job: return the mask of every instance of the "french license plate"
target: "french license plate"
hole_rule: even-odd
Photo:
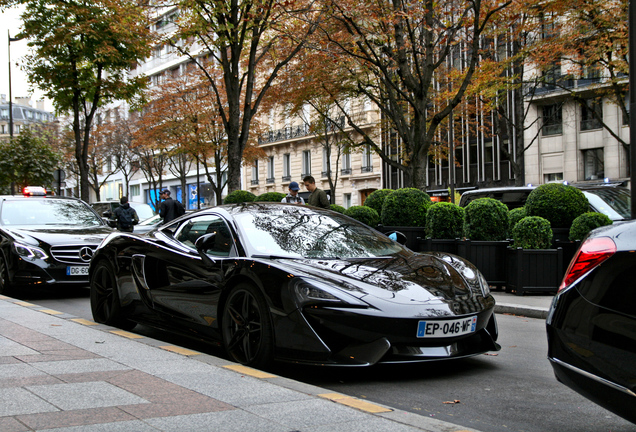
[[[477,320],[477,316],[471,317],[452,320],[440,320],[420,321],[418,322],[417,335],[418,338],[435,338],[454,337],[475,332]]]
[[[67,266],[66,275],[71,276],[85,276],[89,274],[89,270],[88,272],[89,267],[87,266]]]

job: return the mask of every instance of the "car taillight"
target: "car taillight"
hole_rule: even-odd
[[[600,237],[586,240],[581,246],[579,250],[571,262],[564,278],[559,288],[560,291],[574,283],[581,277],[599,265],[613,255],[617,249],[613,240],[607,237]]]

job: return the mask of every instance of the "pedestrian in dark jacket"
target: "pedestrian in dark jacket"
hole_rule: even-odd
[[[286,203],[305,204],[304,199],[298,195],[299,188],[299,184],[296,182],[291,182],[288,187],[290,193],[280,201]]]
[[[133,232],[134,227],[139,221],[138,215],[134,209],[130,205],[126,196],[123,196],[120,200],[120,206],[114,210],[114,216],[117,223],[117,230],[125,232]]]
[[[308,199],[307,203],[308,205],[328,209],[330,209],[330,202],[326,194],[326,192],[316,187],[314,176],[306,176],[303,180],[305,188],[311,193]]]
[[[169,190],[166,189],[160,192],[160,198],[163,199],[160,208],[159,216],[163,219],[163,224],[170,222],[178,217],[176,202],[171,198]]]

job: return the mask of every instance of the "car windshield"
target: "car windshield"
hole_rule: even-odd
[[[588,199],[589,203],[593,206],[595,210],[606,215],[612,220],[631,219],[631,196],[628,190],[616,188],[608,187],[606,188],[602,188],[586,190],[583,191]]]
[[[103,225],[102,219],[97,215],[86,205],[83,202],[69,199],[53,199],[49,198],[41,199],[28,199],[10,200],[3,201],[0,213],[0,220],[3,225],[62,225],[85,226],[94,226]]]
[[[304,207],[287,206],[271,208],[254,205],[246,209],[236,208],[234,212],[235,219],[242,233],[249,254],[278,257],[303,258],[360,258],[390,256],[408,251],[400,245],[363,224],[334,212],[318,211]]]

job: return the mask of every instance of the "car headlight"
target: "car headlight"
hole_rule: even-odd
[[[292,282],[292,290],[297,302],[298,306],[315,305],[319,304],[333,306],[358,307],[368,307],[366,303],[351,295],[336,288],[318,281],[299,278]]]
[[[481,272],[476,272],[478,273],[479,283],[484,297],[486,297],[490,294],[490,290],[489,285],[487,281]]]
[[[40,259],[45,260],[43,259],[49,258],[45,251],[40,248],[34,246],[30,246],[19,243],[14,243],[13,246],[15,253],[22,257],[33,259]]]

